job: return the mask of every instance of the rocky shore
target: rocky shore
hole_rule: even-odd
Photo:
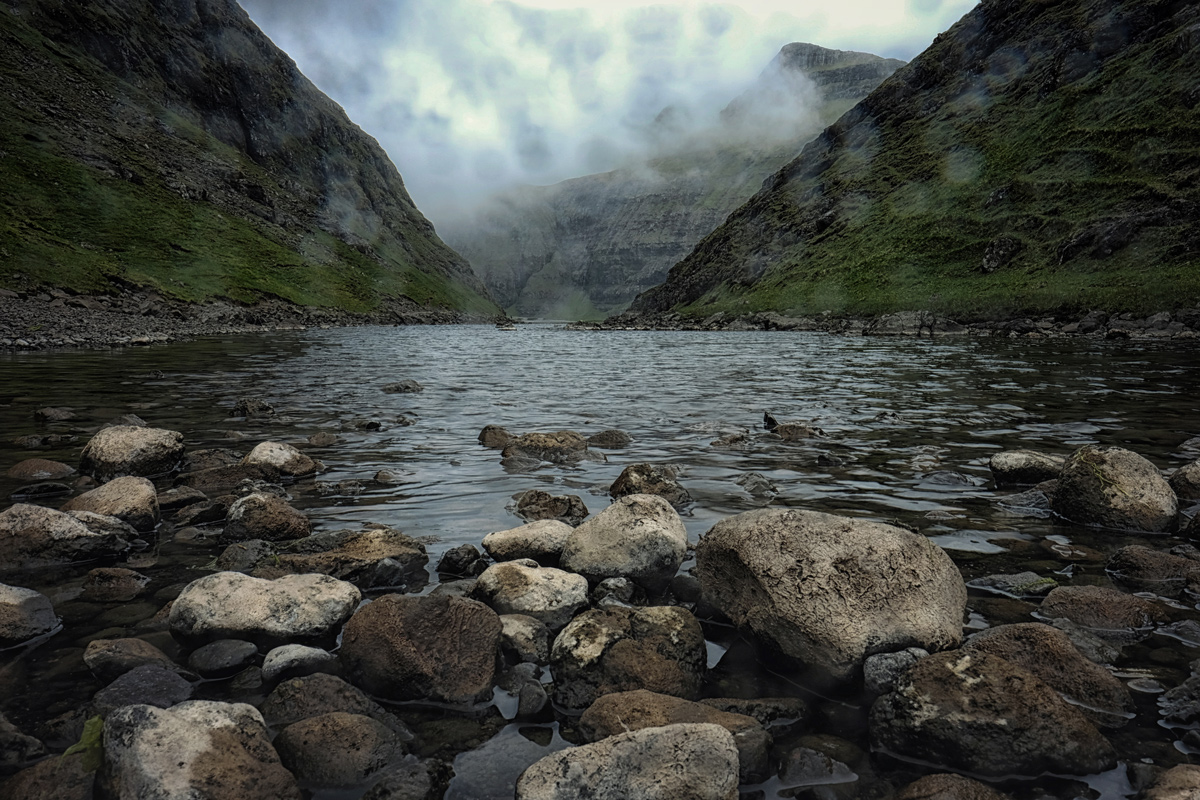
[[[451,324],[469,322],[495,322],[495,317],[479,317],[441,309],[423,308],[409,302],[391,301],[375,312],[360,314],[332,308],[302,307],[280,300],[267,300],[251,305],[222,300],[194,303],[181,302],[151,291],[130,288],[117,294],[95,295],[74,295],[59,289],[21,293],[0,289],[0,350],[18,351],[58,348],[102,348],[156,344],[207,336],[304,329],[311,327],[341,327],[367,325]]]
[[[9,465],[5,477],[22,485],[0,517],[0,646],[8,665],[98,613],[109,623],[80,642],[79,656],[92,678],[89,699],[45,718],[0,719],[0,796],[17,800],[105,797],[299,798],[313,791],[347,792],[367,798],[441,798],[452,770],[435,740],[442,725],[486,740],[489,724],[557,725],[565,746],[530,762],[511,790],[518,800],[591,798],[731,800],[817,786],[834,798],[1010,797],[1001,784],[1015,776],[1089,776],[1119,768],[1118,736],[1140,713],[1133,691],[1161,693],[1155,716],[1184,729],[1200,721],[1200,660],[1189,677],[1170,689],[1116,667],[1123,649],[1158,633],[1200,645],[1198,519],[1190,514],[1200,497],[1200,459],[1166,475],[1127,448],[1087,445],[1060,459],[1033,451],[998,451],[991,459],[992,478],[1011,513],[1053,514],[1076,529],[1159,537],[1160,546],[1130,544],[1106,556],[1081,543],[1067,560],[1103,565],[1103,579],[1079,580],[1045,556],[1040,571],[973,577],[928,537],[885,522],[795,508],[766,508],[729,515],[690,546],[680,514],[693,502],[676,475],[648,464],[630,464],[608,490],[613,503],[592,514],[578,496],[531,491],[513,499],[521,525],[442,552],[430,587],[428,545],[384,524],[316,533],[302,507],[370,489],[366,481],[325,482],[308,448],[268,438],[245,448],[189,449],[183,432],[154,428],[128,416],[93,432],[73,463],[36,458]],[[490,449],[504,470],[599,461],[631,444],[621,431],[512,433],[489,425],[463,447]],[[705,626],[734,627],[805,694],[725,693],[712,677]],[[1130,763],[1122,776],[1144,800],[1196,796],[1200,767]],[[968,617],[968,591],[991,592],[1032,613],[1000,612],[992,622]],[[758,439],[782,447],[821,431],[772,418]],[[862,697],[866,742],[846,741],[846,704],[824,698]],[[276,414],[270,403],[246,397],[228,413],[249,423]],[[60,587],[85,560],[96,563],[77,590]],[[190,550],[186,579],[158,570]],[[883,763],[909,765],[903,783],[884,776]],[[422,708],[438,708],[438,725],[420,724]],[[1200,746],[1193,730],[1182,737],[1184,749]]]

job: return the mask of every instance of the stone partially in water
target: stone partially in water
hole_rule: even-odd
[[[614,429],[609,429],[588,437],[587,442],[590,447],[594,447],[606,449],[621,449],[626,447],[633,442],[633,438],[629,434],[623,431]]]
[[[108,684],[135,668],[146,665],[158,666],[167,669],[176,669],[174,662],[157,647],[147,641],[136,638],[120,638],[118,639],[94,640],[88,643],[83,656],[84,662],[92,673],[101,683]]]
[[[609,492],[614,499],[636,494],[659,495],[678,510],[690,504],[692,500],[690,494],[675,478],[674,470],[654,465],[642,463],[627,466],[610,487]]]
[[[177,467],[184,453],[183,434],[176,431],[130,426],[116,426],[98,431],[83,449],[79,470],[103,482],[125,475],[151,477],[169,473]]]
[[[76,470],[69,465],[46,459],[34,458],[21,461],[9,468],[5,473],[6,477],[17,480],[34,481],[59,480],[74,474]]]
[[[1012,800],[1009,796],[999,792],[987,785],[963,776],[950,773],[940,773],[925,776],[903,788],[897,796],[895,800]]]
[[[1155,602],[1104,587],[1092,586],[1069,586],[1056,588],[1042,602],[1037,612],[1045,619],[1066,618],[1108,640],[1124,643],[1146,637],[1154,626],[1168,621],[1166,611]]]
[[[1174,523],[1177,510],[1177,500],[1171,488],[1155,466],[1141,456],[1122,448],[1087,445],[1080,448],[1068,458],[1060,474],[1058,486],[1051,499],[1054,512],[1074,522],[1118,529],[1157,532],[1165,531]]]
[[[552,433],[527,433],[510,439],[505,445],[501,453],[502,459],[525,459],[548,462],[557,464],[578,462],[586,457],[588,446],[586,440],[579,433],[572,431],[559,431]]]
[[[224,678],[236,674],[251,664],[258,653],[258,647],[252,643],[236,639],[222,639],[208,643],[192,652],[188,659],[188,666],[204,678]]]
[[[97,692],[92,701],[94,712],[107,718],[114,710],[133,705],[144,704],[161,708],[167,708],[188,700],[193,694],[193,686],[175,671],[155,664],[144,664],[122,674],[106,687]]]
[[[411,379],[406,379],[400,381],[387,384],[383,386],[383,392],[390,394],[409,394],[424,392],[424,387],[416,381]]]
[[[282,541],[302,538],[311,534],[311,524],[306,515],[290,506],[282,499],[272,494],[254,493],[238,499],[229,507],[222,539],[233,542],[254,539],[269,541]]]
[[[0,584],[0,648],[5,648],[24,642],[51,631],[58,626],[58,619],[50,599],[37,591],[31,589]]]
[[[128,602],[145,592],[150,578],[138,572],[124,568],[115,567],[111,568],[99,568],[91,570],[84,581],[82,599],[90,602],[107,603]]]
[[[313,474],[317,468],[316,462],[292,446],[277,442],[261,442],[242,460],[242,465],[251,467],[262,466],[279,475],[296,478]]]
[[[1063,457],[1050,455],[1028,450],[1014,450],[994,454],[989,461],[989,467],[997,486],[1002,488],[1025,485],[1032,485],[1057,478],[1065,462]]]
[[[1200,461],[1194,461],[1179,468],[1171,477],[1169,481],[1170,486],[1180,500],[1195,500],[1200,499]]]
[[[663,499],[653,495],[632,495],[616,500],[611,506],[580,525],[569,537],[560,557],[560,566],[564,569],[582,574],[594,583],[610,577],[625,577],[651,591],[661,591],[676,573],[687,552],[687,533],[679,514]]]
[[[45,748],[42,742],[35,738],[23,733],[2,714],[0,714],[0,774],[6,773],[11,770],[22,766],[29,761],[44,754]]]
[[[896,652],[875,654],[864,659],[864,688],[873,695],[885,694],[893,690],[904,673],[921,659],[930,654],[922,648],[911,647]]]
[[[266,723],[277,729],[290,725],[299,721],[334,712],[344,712],[367,716],[380,722],[407,741],[413,737],[411,731],[396,717],[355,687],[338,677],[322,673],[316,673],[309,676],[284,680],[261,703],[261,710]]]
[[[569,524],[556,519],[545,519],[536,521],[511,529],[489,533],[482,541],[482,546],[495,561],[504,561],[522,559],[532,559],[545,566],[558,566],[561,552],[573,530]]]
[[[500,615],[519,614],[532,617],[542,622],[551,631],[557,631],[566,625],[578,610],[588,605],[588,582],[583,576],[548,567],[542,567],[532,560],[504,562],[490,566],[478,577],[471,595],[488,605]]]
[[[528,522],[547,520],[557,520],[572,526],[578,526],[590,513],[581,498],[576,495],[567,495],[553,496],[541,490],[531,490],[523,493],[517,498],[516,514]]]
[[[488,425],[483,428],[478,437],[479,443],[485,447],[491,449],[503,449],[508,442],[514,437],[503,427],[495,425]]]
[[[336,673],[338,669],[338,660],[336,655],[322,649],[294,644],[277,647],[269,651],[264,658],[262,666],[262,678],[269,682],[311,675],[317,673]]]
[[[1023,572],[1014,574],[1002,574],[990,575],[972,580],[967,583],[968,587],[992,592],[1014,598],[1023,598],[1044,596],[1058,586],[1058,582],[1052,578],[1041,576],[1033,572]]]
[[[403,757],[407,749],[403,739],[383,724],[367,716],[343,712],[333,712],[299,721],[288,726],[276,738],[274,744],[282,762],[301,782],[318,787],[349,787],[362,785],[373,775]]]
[[[323,532],[288,543],[284,551],[262,553],[250,542],[245,543],[254,553],[243,553],[238,563],[257,555],[252,568],[255,577],[275,578],[290,574],[320,573],[353,583],[361,588],[387,587],[392,588],[419,588],[429,580],[425,568],[428,558],[423,544],[397,530],[383,528],[375,529]]]
[[[51,566],[115,555],[127,551],[137,534],[133,528],[115,519],[79,512],[77,516],[36,505],[17,503],[0,512],[0,572],[13,572],[31,568]]]
[[[1186,589],[1195,589],[1200,582],[1200,562],[1190,559],[1138,545],[1128,545],[1115,552],[1108,560],[1106,568],[1116,581],[1137,591],[1149,591],[1158,595],[1174,597],[1179,596]]]

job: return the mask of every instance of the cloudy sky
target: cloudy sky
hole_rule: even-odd
[[[725,3],[672,0],[653,5],[637,0],[239,0],[258,25],[296,61],[301,70],[383,145],[401,172],[416,203],[435,224],[449,220],[486,195],[518,183],[552,183],[573,176],[612,169],[644,153],[647,126],[667,105],[683,110],[696,125],[706,125],[763,70],[784,44],[801,40],[832,48],[864,51],[910,60],[975,4],[975,0],[738,0]]]

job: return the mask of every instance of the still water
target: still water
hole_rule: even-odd
[[[695,502],[683,519],[693,542],[721,518],[765,505],[800,507],[900,523],[917,529],[948,550],[968,578],[1029,568],[1065,583],[1107,583],[1102,560],[1069,565],[1050,544],[1079,543],[1105,554],[1129,542],[1167,548],[1175,539],[1109,534],[1003,510],[987,469],[987,459],[1000,449],[1029,448],[1062,455],[1087,442],[1125,446],[1169,471],[1198,456],[1181,453],[1180,444],[1200,434],[1200,364],[1195,348],[1169,343],[994,339],[896,340],[778,332],[572,332],[553,325],[528,325],[509,332],[486,326],[367,328],[304,331],[111,351],[0,355],[0,470],[30,456],[75,463],[91,431],[119,414],[136,413],[151,425],[183,431],[189,448],[232,447],[244,452],[266,439],[295,443],[326,465],[319,481],[363,480],[362,493],[319,494],[310,480],[288,488],[319,532],[382,522],[424,539],[430,555],[430,574],[444,550],[522,523],[511,511],[513,494],[533,488],[580,495],[593,514],[608,505],[607,488],[627,464],[646,462],[673,466]],[[25,582],[55,597],[65,630],[34,648],[0,653],[0,709],[27,729],[78,704],[98,688],[80,660],[89,639],[124,635],[209,565],[220,549],[172,542],[166,530],[138,562],[153,580],[148,597],[122,609],[89,607],[70,599],[88,567]],[[428,751],[456,762],[449,797],[511,797],[511,782],[526,764],[566,744],[557,726],[511,726],[497,707],[468,722],[412,710],[414,728],[444,734]],[[588,435],[616,427],[634,437],[626,449],[602,451],[608,460],[514,472],[475,439],[488,423],[516,433],[568,429]],[[734,632],[711,626],[714,685],[747,693],[805,694],[784,675],[761,666]],[[1181,731],[1160,726],[1153,695],[1142,693],[1137,720],[1111,737],[1124,758],[1167,766],[1187,760]],[[1175,686],[1200,650],[1176,639],[1156,636],[1127,650],[1118,673]],[[1105,775],[1088,782],[1008,786],[1017,796],[1122,797],[1129,791],[1120,776]],[[850,697],[826,701],[816,727],[865,747],[860,710]],[[972,591],[972,626],[1031,620],[1032,604]],[[765,435],[760,423],[766,410],[782,421],[804,421],[823,429],[825,437],[791,445]],[[10,443],[17,435],[75,432],[79,441],[53,450],[21,450]],[[279,414],[266,422],[229,417],[235,401],[250,396],[267,399]],[[35,408],[66,405],[78,416],[65,423],[36,423]],[[880,773],[911,779],[924,770],[880,758]],[[386,394],[382,386],[407,378],[425,386],[420,394]],[[712,446],[719,437],[740,432],[751,435],[742,448]],[[336,434],[337,444],[311,448],[304,441],[321,430]],[[380,469],[400,473],[400,482],[386,486],[370,480]],[[7,498],[20,484],[0,476],[0,496]]]

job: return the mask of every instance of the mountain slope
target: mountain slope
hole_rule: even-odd
[[[348,120],[343,110],[313,86],[232,0],[2,0],[0,10],[0,286],[16,290],[51,285],[89,293],[129,284],[152,287],[185,301],[224,296],[247,302],[274,295],[296,303],[366,311],[387,303],[495,313],[496,309],[464,260],[444,245],[410,199],[400,176],[377,143]]]
[[[1200,195],[1200,88],[1200,5],[1174,0],[986,0],[810,144],[672,270],[664,284],[643,294],[631,305],[630,314],[653,315],[672,309],[689,317],[757,311],[875,313],[904,309],[929,309],[967,318],[999,317],[1016,313],[1097,307],[1115,311],[1164,310],[1195,303],[1200,296]]]
[[[651,133],[658,142],[658,156],[634,167],[569,180],[549,187],[525,187],[495,198],[474,215],[444,229],[445,239],[468,259],[501,305],[524,316],[577,318],[623,308],[635,295],[661,282],[670,267],[689,252],[695,243],[760,188],[763,179],[795,156],[800,146],[904,63],[893,59],[796,43],[785,46],[754,85],[728,105],[717,124],[698,131],[676,119],[676,109],[664,110]]]

